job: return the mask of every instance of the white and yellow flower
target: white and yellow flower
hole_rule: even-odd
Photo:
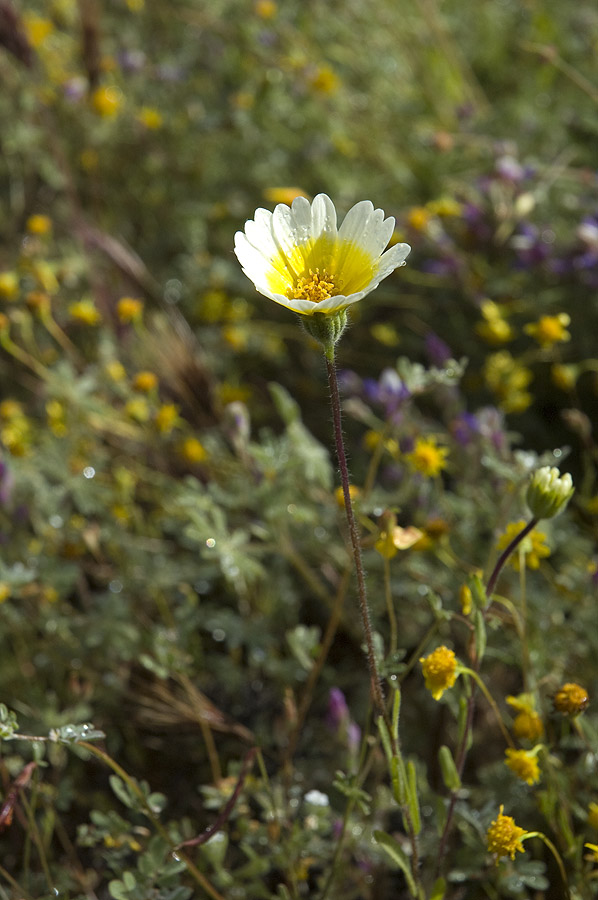
[[[302,315],[311,316],[315,313],[334,314],[364,298],[398,267],[403,265],[411,247],[400,242],[385,250],[394,231],[394,217],[384,218],[384,211],[375,208],[370,201],[361,201],[350,209],[339,228],[334,204],[326,194],[318,194],[311,203],[305,197],[297,197],[290,206],[278,204],[272,212],[261,208],[256,210],[254,219],[246,222],[244,232],[237,232],[235,239],[235,252],[245,273],[261,294]]]

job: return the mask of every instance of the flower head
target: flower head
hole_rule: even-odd
[[[539,569],[541,558],[550,556],[550,549],[544,542],[546,534],[533,529],[521,542],[518,548],[523,554],[526,566],[530,569]],[[517,522],[510,522],[500,538],[497,545],[499,549],[505,549],[527,524],[524,519]],[[511,556],[509,561],[517,572],[520,568],[520,552],[515,552]]]
[[[144,304],[142,300],[129,297],[123,297],[118,301],[117,308],[117,313],[119,320],[123,323],[127,323],[140,321],[142,317]]]
[[[315,313],[334,314],[362,299],[396,268],[403,265],[411,248],[406,244],[396,244],[384,252],[394,230],[394,218],[384,218],[384,211],[374,208],[370,201],[362,201],[353,206],[338,229],[335,206],[326,194],[318,194],[311,203],[304,197],[295,198],[290,207],[279,203],[272,212],[259,208],[253,219],[246,222],[244,232],[237,232],[235,239],[235,252],[246,275],[263,295],[302,315],[311,316]]]
[[[565,313],[552,316],[545,315],[540,317],[536,323],[531,323],[525,326],[524,330],[530,335],[539,343],[541,347],[551,347],[556,343],[569,341],[571,337],[570,333],[566,330],[571,321],[569,315]]]
[[[509,696],[506,699],[507,703],[514,709],[517,714],[514,719],[512,729],[515,736],[520,739],[526,739],[534,742],[544,734],[544,728],[542,720],[540,716],[536,711],[534,707],[531,695],[522,694],[517,697]]]
[[[447,448],[438,447],[435,438],[417,438],[413,452],[406,455],[407,460],[412,469],[419,472],[426,477],[434,477],[438,475],[440,471],[446,468],[446,457],[449,452]]]
[[[598,830],[598,804],[594,802],[590,802],[588,808],[588,824],[593,828]]]
[[[508,856],[514,860],[516,851],[525,852],[520,839],[526,834],[524,829],[516,825],[513,817],[503,815],[504,806],[501,804],[497,818],[491,824],[487,833],[487,847],[489,852],[497,854],[497,857]]]
[[[585,710],[589,702],[589,696],[586,690],[578,684],[574,683],[566,683],[555,694],[553,700],[554,708],[559,712],[572,717],[578,715]]]
[[[552,518],[565,508],[574,491],[571,475],[567,473],[561,476],[558,469],[554,467],[544,466],[534,472],[527,491],[527,503],[533,515],[538,519]]]
[[[540,779],[540,774],[539,765],[536,757],[532,752],[510,748],[505,751],[506,759],[506,764],[516,776],[530,785],[537,783]]]
[[[428,656],[420,659],[427,689],[431,692],[434,699],[438,700],[446,690],[453,686],[457,677],[457,661],[454,652],[445,646],[440,646]]]

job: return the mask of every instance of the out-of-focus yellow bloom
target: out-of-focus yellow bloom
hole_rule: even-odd
[[[12,591],[11,587],[5,582],[0,582],[0,603],[4,603],[11,595]]]
[[[545,544],[546,534],[534,528],[521,542],[509,559],[510,564],[516,571],[520,571],[520,556],[523,552],[525,564],[528,568],[535,570],[539,568],[541,559],[550,556],[550,548]],[[497,543],[498,549],[505,549],[511,542],[523,529],[528,524],[524,519],[509,523]]]
[[[18,401],[11,399],[6,399],[0,403],[0,418],[7,421],[24,416],[22,405]]]
[[[251,398],[251,387],[244,385],[234,385],[227,382],[222,382],[217,389],[218,398],[223,406],[227,405],[234,402],[240,402],[245,403]]]
[[[565,683],[554,695],[553,702],[555,710],[571,717],[575,717],[584,711],[589,703],[589,696],[586,690],[577,683]]]
[[[506,764],[516,776],[530,785],[537,783],[540,779],[540,774],[539,765],[536,757],[532,752],[508,748],[505,753],[506,757]]]
[[[0,297],[6,300],[11,301],[15,300],[19,294],[19,279],[17,273],[10,271],[0,273]]]
[[[373,337],[384,346],[389,347],[396,347],[400,342],[400,338],[394,325],[388,323],[380,322],[372,325],[370,331]]]
[[[544,727],[541,718],[535,709],[532,696],[524,693],[517,697],[509,696],[505,699],[517,714],[514,719],[512,729],[515,736],[519,739],[525,739],[536,742],[544,733]]]
[[[163,404],[156,413],[155,422],[156,427],[159,432],[166,435],[172,431],[180,421],[179,416],[179,411],[177,406],[173,404]]]
[[[340,80],[337,74],[328,66],[325,65],[318,68],[316,72],[310,79],[310,85],[314,91],[324,94],[330,94],[336,92],[340,84]]]
[[[334,490],[334,495],[338,506],[343,509],[345,507],[343,486],[339,486]],[[361,491],[358,486],[350,484],[349,487],[349,493],[352,504],[361,497]]]
[[[142,424],[148,421],[150,417],[150,410],[146,399],[142,397],[137,397],[128,401],[125,406],[125,411],[128,417],[141,424]]]
[[[518,413],[525,411],[532,402],[532,396],[526,389],[534,378],[530,370],[516,361],[509,352],[503,350],[489,356],[484,367],[484,375],[487,385],[496,395],[500,406],[505,412]]]
[[[68,309],[69,315],[73,320],[86,325],[95,326],[101,323],[101,316],[93,300],[89,298],[85,298],[70,305]]]
[[[598,862],[598,845],[591,843],[585,843],[584,847],[589,849],[592,853],[584,855],[584,859],[591,862]]]
[[[574,365],[568,365],[555,363],[551,366],[550,373],[553,384],[561,390],[569,392],[574,389],[579,372],[579,368]]]
[[[435,477],[446,468],[446,458],[449,452],[448,448],[438,447],[435,438],[427,438],[419,437],[416,441],[413,451],[405,455],[405,458],[412,469],[419,472],[426,477]]]
[[[155,390],[158,384],[158,378],[152,371],[141,371],[134,376],[133,385],[134,390],[144,393],[149,393],[154,390]]]
[[[36,279],[40,287],[48,294],[55,294],[59,289],[59,283],[52,265],[43,260],[36,260],[31,267],[31,272]]]
[[[22,457],[28,454],[31,442],[31,433],[30,424],[24,416],[13,419],[0,429],[0,440],[12,455],[16,457]]]
[[[149,130],[159,130],[163,124],[163,118],[160,112],[154,108],[150,107],[142,107],[137,115],[137,119],[143,126]]]
[[[588,824],[593,828],[598,830],[598,803],[590,802],[588,809]]]
[[[290,206],[294,199],[298,197],[310,198],[300,187],[270,187],[263,190],[264,198],[269,202],[275,204],[282,203]]]
[[[52,230],[52,221],[49,216],[42,214],[34,214],[27,219],[26,226],[26,230],[31,234],[39,236],[46,236],[50,234]]]
[[[407,215],[407,223],[413,230],[421,232],[426,231],[433,216],[428,208],[419,206],[410,209]]]
[[[255,4],[255,11],[258,16],[263,19],[266,20],[274,18],[278,9],[277,4],[272,0],[258,0]]]
[[[509,856],[514,860],[516,852],[525,852],[521,840],[526,833],[524,829],[516,825],[513,817],[503,815],[504,806],[501,804],[497,818],[492,822],[487,833],[487,847],[489,852],[497,854],[498,858],[505,856]]]
[[[30,291],[26,296],[25,301],[27,305],[31,310],[41,312],[39,313],[49,312],[51,305],[51,298],[45,291],[34,290],[36,291]]]
[[[255,95],[249,91],[238,91],[232,96],[231,101],[236,108],[242,110],[247,110],[252,109],[255,104]]]
[[[91,103],[92,107],[97,114],[104,118],[110,118],[116,116],[120,111],[123,101],[123,97],[122,93],[118,88],[110,86],[103,86],[96,89],[91,96]]]
[[[566,313],[562,313],[552,316],[545,315],[540,317],[536,322],[524,326],[524,331],[533,337],[544,349],[552,346],[556,343],[567,342],[571,337],[570,333],[566,330],[571,321],[570,316]]]
[[[235,351],[241,351],[247,348],[249,337],[249,332],[246,326],[231,325],[224,328],[222,332],[223,337],[227,344]]]
[[[117,304],[117,313],[119,320],[123,323],[128,323],[140,321],[142,317],[144,305],[143,301],[139,299],[128,297],[122,297]]]
[[[513,339],[514,335],[513,330],[503,315],[501,308],[497,304],[490,300],[486,300],[482,304],[480,309],[484,320],[476,325],[476,333],[488,343],[494,345],[505,343]]]
[[[37,50],[43,44],[47,37],[51,35],[54,31],[54,26],[51,20],[38,16],[33,13],[26,13],[23,17],[23,23],[29,43]]]
[[[187,437],[182,442],[179,449],[182,457],[188,462],[192,464],[198,464],[204,462],[207,458],[208,455],[206,450],[202,444],[197,438],[191,437]]]
[[[426,203],[426,209],[433,215],[443,217],[453,217],[460,216],[463,210],[463,206],[453,198],[449,197],[442,197],[436,200]]]
[[[440,646],[425,658],[420,658],[426,687],[431,693],[434,699],[438,700],[446,690],[454,686],[457,676],[457,661],[454,652],[445,646]]]
[[[130,11],[135,13],[143,11],[145,7],[145,0],[126,0],[127,7]]]
[[[124,380],[126,376],[126,370],[120,361],[116,360],[110,360],[105,365],[105,371],[113,382],[120,382]]]

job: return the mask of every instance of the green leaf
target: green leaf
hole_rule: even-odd
[[[384,832],[376,830],[374,833],[374,837],[377,842],[385,851],[392,860],[401,870],[405,877],[411,896],[415,898],[417,895],[417,890],[411,870],[410,862],[408,857],[402,848],[394,838]]]
[[[429,897],[429,900],[443,900],[445,894],[446,888],[446,882],[444,878],[438,878],[434,884],[432,891]]]
[[[409,760],[407,764],[407,802],[412,823],[415,834],[419,834],[421,830],[421,821],[417,789],[417,775],[415,765],[413,761]]]
[[[451,752],[448,746],[441,745],[438,756],[444,783],[447,789],[451,791],[457,791],[461,786],[461,781]]]
[[[484,616],[481,610],[476,610],[474,625],[476,641],[476,648],[478,659],[480,662],[484,655],[486,647],[486,629]]]

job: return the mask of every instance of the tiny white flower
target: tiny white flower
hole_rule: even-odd
[[[278,204],[272,212],[257,208],[253,219],[246,222],[244,231],[235,234],[235,252],[245,273],[261,294],[302,315],[311,316],[315,313],[333,314],[360,300],[377,287],[379,283],[398,267],[403,265],[411,247],[400,242],[385,251],[394,229],[394,217],[384,218],[384,211],[375,208],[370,201],[361,201],[351,208],[338,229],[335,206],[326,194],[318,194],[311,203],[305,197],[297,197],[290,206]]]

